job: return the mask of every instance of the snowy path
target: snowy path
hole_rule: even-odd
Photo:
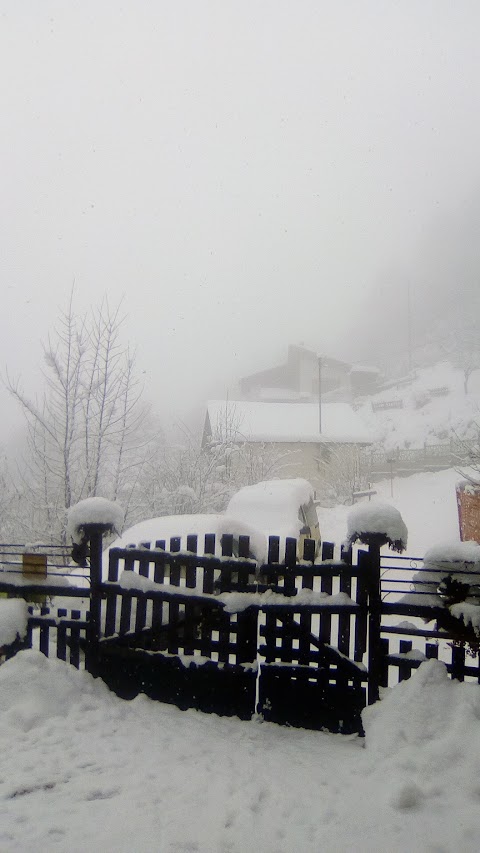
[[[373,749],[364,749],[362,740],[179,711],[141,697],[129,703],[117,699],[100,683],[60,662],[47,660],[35,652],[25,652],[0,668],[0,742],[1,746],[0,817],[0,848],[3,853],[35,853],[39,850],[78,853],[91,849],[112,853],[200,851],[204,853],[292,853],[296,851],[414,851],[474,853],[480,836],[480,761],[470,756],[479,753],[479,715],[463,713],[459,735],[446,745],[443,719],[435,721],[435,745],[426,755],[421,742],[410,743],[391,709],[372,730]],[[441,702],[454,728],[457,707],[465,708],[464,693],[440,686],[459,701]],[[411,686],[395,688],[413,710],[420,700],[417,718],[422,721],[424,688],[421,701]],[[387,727],[394,755],[390,758],[381,744]],[[405,719],[405,708],[400,707],[399,719]],[[403,738],[407,748],[397,752]]]

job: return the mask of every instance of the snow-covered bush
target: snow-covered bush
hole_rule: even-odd
[[[480,545],[472,541],[456,541],[439,544],[425,552],[423,568],[412,577],[413,591],[402,598],[404,602],[445,609],[445,615],[436,616],[437,626],[449,631],[459,643],[463,643],[473,652],[477,651],[480,638]]]
[[[434,606],[449,606],[467,598],[478,600],[480,593],[480,546],[475,542],[468,542],[452,541],[438,544],[429,549],[424,555],[423,568],[416,572],[412,578],[413,588],[413,593],[405,597],[408,602]]]

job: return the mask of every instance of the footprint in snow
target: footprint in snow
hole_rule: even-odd
[[[118,788],[102,789],[93,789],[85,793],[84,798],[86,801],[103,800],[110,799],[116,796],[120,793],[121,789],[117,787]]]

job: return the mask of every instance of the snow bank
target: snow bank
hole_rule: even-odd
[[[119,533],[122,529],[124,518],[124,511],[118,504],[101,497],[91,497],[77,503],[68,510],[67,517],[67,536],[71,538],[74,543],[81,544],[83,540],[83,530],[86,525],[97,524],[107,525],[113,531]]]
[[[0,598],[0,647],[8,645],[12,643],[17,639],[17,635],[22,639],[24,638],[27,630],[28,608],[26,601],[22,599],[8,599]]]
[[[388,544],[395,550],[405,550],[408,536],[408,531],[400,513],[396,508],[389,504],[381,501],[373,501],[358,504],[352,508],[347,517],[347,539],[350,544],[358,540],[368,544],[370,538],[374,533],[384,536]]]
[[[29,650],[19,653],[0,667],[0,713],[2,728],[10,728],[27,732],[57,717],[66,717],[73,710],[78,711],[95,696],[99,702],[109,694],[109,690],[100,679],[94,680],[87,672],[80,673],[73,667],[55,659],[47,659],[41,652]]]
[[[373,759],[382,769],[386,784],[385,794],[391,806],[398,809],[417,808],[425,798],[435,799],[438,805],[452,794],[459,794],[467,802],[478,802],[479,786],[478,781],[480,745],[480,689],[478,684],[460,682],[449,679],[445,665],[435,660],[430,660],[422,664],[412,677],[389,690],[381,701],[365,709],[362,715],[366,736],[366,746]],[[388,769],[392,782],[388,781]]]
[[[416,851],[478,853],[480,832],[480,708],[480,687],[448,681],[441,664],[430,660],[408,681],[401,683],[365,713],[366,749],[354,738],[180,710],[140,696],[132,701],[121,701],[98,680],[35,652],[23,652],[0,668],[0,749],[2,756],[0,849],[7,851],[99,850],[131,853],[133,838],[135,853],[194,851],[201,853],[257,851],[263,853],[335,851],[373,853]]]

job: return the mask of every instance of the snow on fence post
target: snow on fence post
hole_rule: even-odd
[[[100,637],[101,619],[101,600],[100,585],[102,581],[102,548],[103,534],[109,529],[101,524],[89,524],[84,527],[85,536],[89,543],[90,565],[90,604],[89,608],[90,614],[87,629],[87,641],[85,667],[91,674],[95,675],[98,647]]]
[[[368,704],[372,704],[378,700],[380,687],[383,683],[383,649],[381,639],[381,600],[380,577],[380,548],[388,544],[391,549],[400,552],[405,551],[408,535],[407,529],[399,512],[395,507],[380,501],[373,502],[357,504],[349,513],[347,521],[347,537],[346,544],[349,546],[358,541],[368,545],[369,552],[359,552],[359,569],[365,572],[367,581],[368,605]]]
[[[119,505],[100,497],[92,497],[79,502],[69,509],[67,523],[67,533],[71,538],[77,554],[83,555],[88,554],[90,567],[90,609],[86,635],[87,640],[85,658],[86,669],[93,675],[97,675],[98,655],[98,646],[101,630],[101,595],[102,573],[102,544],[104,534],[114,532],[120,533],[123,523],[124,513]]]
[[[377,538],[372,536],[369,543],[369,548],[365,565],[367,573],[368,607],[368,690],[367,701],[369,705],[379,700],[379,688],[381,683],[382,663],[381,630],[381,604],[380,581],[380,549],[382,542],[380,536]]]

